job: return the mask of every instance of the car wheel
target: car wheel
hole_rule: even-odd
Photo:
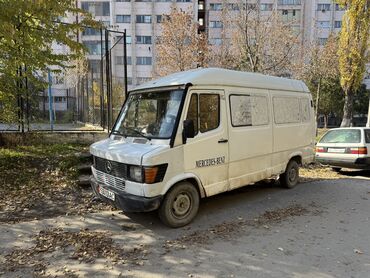
[[[159,217],[164,224],[170,227],[176,228],[184,226],[188,224],[193,220],[197,213],[199,206],[200,199],[198,191],[192,183],[186,182],[181,182],[173,187],[166,195],[160,206],[159,211]]]
[[[292,188],[296,186],[299,180],[299,166],[296,160],[290,160],[286,168],[286,171],[282,174],[281,174],[279,179],[282,186],[286,188]]]
[[[342,168],[336,167],[332,167],[332,170],[338,173],[339,172],[340,172]]]

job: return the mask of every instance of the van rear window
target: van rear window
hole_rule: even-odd
[[[333,130],[329,131],[324,135],[320,141],[320,143],[360,143],[361,141],[361,131],[358,129],[340,129],[336,130]]]

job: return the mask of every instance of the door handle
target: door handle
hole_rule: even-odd
[[[228,139],[221,139],[217,142],[220,143],[227,143],[228,141]]]

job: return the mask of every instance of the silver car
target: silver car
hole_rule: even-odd
[[[334,170],[338,171],[342,168],[367,169],[370,169],[370,157],[369,153],[370,143],[370,128],[357,127],[355,128],[338,128],[332,129],[326,132],[319,141],[316,146],[316,161],[317,161],[323,164],[331,166]]]

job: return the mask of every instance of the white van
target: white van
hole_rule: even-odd
[[[280,183],[289,188],[293,187],[298,183],[300,165],[312,162],[314,157],[315,127],[311,94],[305,84],[299,81],[250,73],[213,68],[208,68],[177,73],[142,85],[131,92],[124,104],[108,139],[94,143],[90,148],[94,161],[92,168],[93,174],[91,182],[95,194],[105,201],[111,203],[127,212],[141,212],[159,209],[160,218],[167,226],[178,227],[188,224],[196,216],[200,199],[280,175]]]

